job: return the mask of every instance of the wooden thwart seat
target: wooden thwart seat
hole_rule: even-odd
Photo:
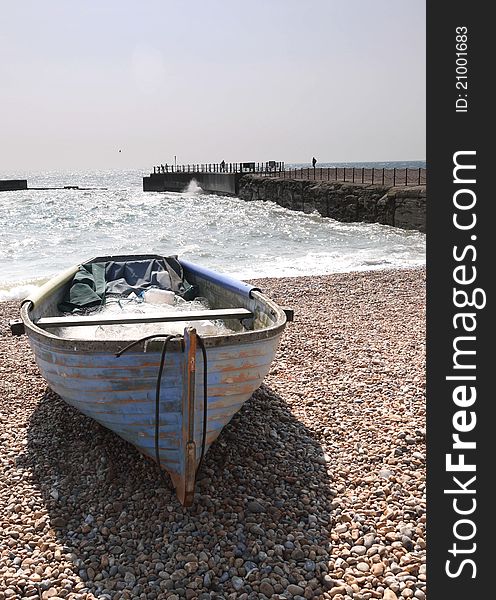
[[[118,315],[108,316],[95,315],[83,316],[47,317],[38,319],[35,323],[38,327],[45,329],[53,328],[96,325],[135,324],[147,323],[204,320],[231,319],[240,319],[253,318],[253,313],[247,309],[241,308],[231,308],[229,309],[216,309],[200,311],[186,311],[170,312],[159,314],[138,314],[131,316],[122,316]]]

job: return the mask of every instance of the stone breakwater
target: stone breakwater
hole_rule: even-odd
[[[240,179],[238,193],[239,197],[247,201],[256,200],[272,201],[286,208],[307,212],[317,212],[321,215],[345,222],[364,222],[385,224],[407,229],[426,231],[426,186],[395,187],[378,185],[325,181],[280,179],[251,175],[247,175]]]
[[[39,374],[25,338],[12,338],[6,321],[18,315],[18,303],[0,303],[0,599],[105,600],[256,599],[422,600],[426,599],[425,540],[424,269],[379,271],[256,281],[276,301],[295,308],[295,321],[287,327],[273,366],[263,385],[229,424],[208,453],[197,483],[195,504],[188,510],[179,505],[167,477],[162,478],[154,463],[140,455],[133,447],[70,407],[49,390]]]

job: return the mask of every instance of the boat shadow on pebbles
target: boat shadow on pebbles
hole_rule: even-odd
[[[210,598],[210,594],[255,593],[261,598],[290,591],[292,595],[315,597],[319,594],[329,558],[330,484],[324,452],[308,428],[294,417],[284,399],[263,384],[226,427],[208,452],[197,478],[194,503],[190,508],[183,508],[177,499],[168,475],[121,438],[66,404],[47,387],[30,419],[26,452],[17,462],[30,472],[33,483],[40,491],[48,512],[49,526],[61,545],[74,574],[68,589],[75,590],[76,582],[99,597],[113,597],[117,590],[126,590],[134,596],[144,593],[170,594],[177,590],[179,596]]]

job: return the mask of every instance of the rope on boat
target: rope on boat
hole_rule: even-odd
[[[149,340],[160,338],[164,339],[162,349],[156,386],[155,405],[155,453],[156,461],[162,473],[161,462],[159,448],[160,406],[160,394],[161,384],[168,344],[173,339],[184,341],[184,337],[182,336],[159,334],[144,337],[131,343],[118,352],[114,355],[118,358],[133,347]],[[200,470],[205,454],[207,427],[208,407],[208,369],[206,348],[203,340],[197,333],[196,335],[202,354],[204,366],[203,379],[204,394],[203,403],[203,415],[202,442],[200,458],[196,471],[196,474]],[[184,353],[184,344],[182,344],[182,350]]]

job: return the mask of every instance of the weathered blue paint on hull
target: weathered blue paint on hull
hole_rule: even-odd
[[[31,338],[30,344],[41,372],[53,390],[67,402],[133,444],[145,454],[154,459],[155,395],[160,353],[135,352],[116,358],[114,354],[58,351]],[[208,407],[207,448],[216,438],[222,429],[261,383],[269,370],[280,336],[270,339],[232,347],[227,357],[224,348],[211,348],[207,349],[208,365]],[[167,353],[161,387],[160,406],[160,453],[162,465],[172,472],[177,464],[179,436],[182,426],[182,365],[185,356],[180,352]],[[201,353],[197,351],[197,365],[195,419],[195,438],[198,460],[200,455],[203,420],[203,369]]]

